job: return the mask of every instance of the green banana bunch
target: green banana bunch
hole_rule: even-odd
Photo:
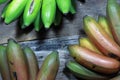
[[[43,62],[43,63],[37,76],[37,79],[35,80],[55,80],[57,72],[58,72],[59,64],[59,57],[58,52],[54,51],[48,55]]]
[[[69,12],[69,11],[71,7],[71,3],[72,5],[71,0],[56,0],[57,5],[60,11],[64,14],[70,13]]]
[[[108,80],[108,77],[104,76],[101,75],[90,70],[86,68],[74,61],[71,61],[67,62],[66,66],[73,74],[74,75],[77,77],[87,80]]]
[[[5,11],[5,23],[8,24],[17,19],[22,13],[26,4],[27,0],[12,0],[8,5],[7,9]]]
[[[20,45],[14,40],[13,39],[9,39],[8,42],[7,49],[6,47],[7,54],[7,58],[10,71],[11,80],[29,80],[28,73],[28,67],[27,60],[25,54],[24,54],[22,49]]]
[[[0,4],[2,4],[6,2],[8,0],[0,0]]]
[[[54,22],[56,11],[56,0],[43,0],[42,6],[41,17],[45,28],[50,28],[51,24]]]
[[[42,4],[42,0],[28,0],[26,5],[25,8],[23,15],[23,21],[25,26],[29,26],[35,19],[36,18],[38,13],[40,9]]]
[[[34,27],[35,31],[40,31],[41,27],[43,26],[41,18],[41,14],[39,10],[39,13],[38,13],[36,18],[33,24],[34,24]]]
[[[23,50],[25,55],[26,55],[29,69],[29,80],[35,80],[36,78],[37,72],[38,74],[39,66],[37,60],[37,59],[34,52],[33,52],[31,48],[27,47],[26,46]]]
[[[0,46],[0,70],[2,78],[2,80],[11,80],[10,77],[8,64],[6,51],[6,47],[1,45]]]
[[[56,15],[54,21],[54,25],[56,26],[60,25],[62,18],[62,13],[58,10],[56,10]]]

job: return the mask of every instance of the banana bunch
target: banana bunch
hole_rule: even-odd
[[[2,78],[2,80],[50,80],[48,79],[53,80],[56,78],[57,72],[59,68],[59,55],[57,51],[52,51],[45,59],[43,63],[41,68],[39,70],[39,67],[37,59],[35,54],[32,50],[31,48],[27,47],[22,48],[14,39],[9,39],[8,42],[7,46],[0,45],[0,71]]]
[[[9,24],[14,21],[20,17],[20,25],[22,29],[23,29],[32,25],[33,24],[35,30],[38,31],[40,30],[43,25],[44,25],[44,27],[48,29],[53,23],[56,27],[57,26],[61,23],[62,15],[63,14],[69,14],[67,13],[75,14],[76,12],[75,1],[73,0],[64,0],[66,1],[62,0],[13,0],[9,2],[5,7],[2,12],[2,13],[1,17],[3,18],[5,23],[8,24]],[[1,0],[0,2],[1,4],[7,1],[8,0]]]
[[[105,16],[100,15],[98,16],[98,20],[95,20],[93,17],[89,16],[85,16],[83,19],[83,28],[87,36],[79,38],[79,44],[69,45],[68,48],[70,55],[76,61],[68,61],[66,65],[67,68],[76,76],[83,79],[88,80],[120,80],[119,74],[118,73],[120,70],[120,42],[119,38],[120,39],[119,35],[120,33],[119,28],[120,30],[120,9],[119,5],[116,0],[108,0],[107,3],[106,11],[107,15]]]

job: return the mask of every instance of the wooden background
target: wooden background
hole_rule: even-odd
[[[19,21],[17,20],[8,25],[7,26],[4,22],[3,23],[1,18],[0,20],[0,44],[7,43],[7,40],[10,38],[12,38],[19,42],[23,47],[26,46],[28,46],[32,48],[35,53],[38,60],[39,65],[41,65],[43,60],[44,60],[47,55],[53,50],[57,50],[59,53],[60,59],[60,63],[61,61],[59,72],[58,72],[56,80],[83,80],[81,79],[77,79],[71,74],[67,74],[70,72],[66,70],[65,71],[65,63],[69,60],[71,60],[71,56],[70,58],[69,53],[67,50],[67,46],[70,44],[77,44],[78,42],[78,38],[84,36],[85,36],[85,34],[82,27],[83,27],[83,17],[87,15],[91,16],[97,19],[98,15],[106,15],[106,4],[107,0],[74,0],[76,1],[77,13],[74,15],[66,15],[68,16],[63,15],[63,19],[61,25],[59,26],[50,26],[52,27],[48,30],[45,30],[44,28],[39,31],[40,32],[35,32],[32,26],[27,29],[21,30],[19,25],[18,24]],[[1,14],[3,7],[7,4],[4,4],[0,5],[0,14]],[[2,80],[1,78],[0,80]]]

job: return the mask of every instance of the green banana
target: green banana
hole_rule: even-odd
[[[73,74],[74,75],[77,77],[87,80],[108,80],[108,77],[104,76],[101,75],[90,70],[86,68],[74,61],[71,61],[67,62],[66,66]]]
[[[71,14],[75,14],[76,12],[76,7],[75,0],[71,0],[70,12]]]
[[[29,74],[28,71],[28,66],[26,56],[25,56],[21,47],[15,40],[11,39],[9,39],[8,41],[7,50],[6,48],[7,54],[7,58],[10,71],[11,80],[29,80],[28,75]]]
[[[17,19],[22,13],[26,4],[27,0],[12,0],[8,5],[8,6],[5,12],[5,23],[8,24]]]
[[[70,13],[69,12],[71,5],[71,0],[56,0],[57,5],[60,11],[64,14]]]
[[[107,18],[104,16],[99,15],[98,19],[98,23],[101,25],[102,29],[106,31],[109,36],[113,39],[113,37],[110,26],[109,26]]]
[[[2,80],[11,80],[10,77],[8,64],[7,60],[6,51],[6,47],[1,45],[0,46],[0,70],[2,78]]]
[[[0,0],[0,4],[2,4],[6,2],[8,0]]]
[[[26,55],[29,69],[29,80],[35,80],[36,78],[37,72],[38,74],[39,67],[35,53],[33,52],[31,48],[27,47],[26,46],[23,50],[25,55]]]
[[[26,5],[25,8],[23,15],[23,21],[25,26],[29,26],[35,19],[40,9],[42,4],[42,0],[28,0]]]
[[[43,63],[37,76],[37,79],[35,80],[55,80],[57,72],[58,72],[59,64],[59,57],[58,52],[54,51],[48,55],[43,62]]]
[[[48,28],[46,29],[50,28],[51,24],[54,22],[56,11],[56,0],[43,0],[42,8],[41,17],[43,23],[45,28]]]
[[[34,24],[34,27],[35,31],[40,31],[41,27],[43,26],[41,18],[41,14],[39,10],[39,13],[38,13],[36,18],[33,24]]]
[[[61,23],[62,17],[62,13],[58,10],[56,10],[56,15],[54,21],[54,25],[57,26]]]
[[[7,4],[3,9],[1,14],[1,18],[4,19],[5,17],[5,12],[8,6]]]
[[[107,3],[106,11],[108,20],[109,20],[109,24],[111,28],[113,36],[116,42],[120,45],[120,39],[119,34],[120,36],[120,7],[118,3],[117,4],[117,0],[108,0]]]

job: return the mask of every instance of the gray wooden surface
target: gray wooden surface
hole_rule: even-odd
[[[12,38],[16,39],[17,41],[21,41],[37,39],[46,39],[51,38],[64,36],[79,35],[83,35],[81,31],[83,24],[83,18],[85,15],[89,15],[95,17],[96,19],[98,15],[105,15],[106,13],[106,1],[108,0],[84,0],[86,1],[82,0],[75,0],[77,5],[77,13],[75,15],[71,16],[67,15],[68,16],[63,16],[63,18],[62,22],[60,26],[56,27],[50,26],[52,27],[48,30],[43,29],[39,32],[35,32],[33,29],[29,29],[21,30],[19,25],[17,24],[18,22],[17,20],[8,25],[7,25],[2,22],[0,24],[0,43],[6,43],[7,41],[7,39]],[[0,5],[0,14],[1,14],[3,7],[7,4],[4,4]],[[1,18],[0,20],[1,22]]]

